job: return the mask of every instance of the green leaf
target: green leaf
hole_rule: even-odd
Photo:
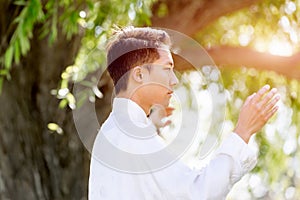
[[[62,109],[66,107],[68,103],[67,99],[62,99],[59,104],[59,108],[61,108]]]
[[[74,96],[70,93],[68,93],[66,97],[68,101],[68,104],[69,106],[72,110],[76,108],[76,101]]]
[[[56,131],[59,126],[55,123],[49,123],[48,125],[48,129],[52,131]]]
[[[52,27],[51,30],[49,37],[49,43],[52,44],[54,43],[57,37],[57,31],[56,24],[53,23],[51,27]]]
[[[87,6],[89,10],[93,10],[94,8],[94,2],[90,1],[87,1]]]
[[[0,72],[0,77],[8,75],[9,73],[8,69],[1,69]]]
[[[46,37],[49,32],[48,25],[47,24],[49,23],[45,23],[42,28],[41,31],[41,33],[39,35],[39,39],[42,39]]]
[[[20,44],[21,54],[24,55],[25,55],[30,48],[30,44],[29,39],[20,35],[19,40],[20,40]]]
[[[14,47],[14,57],[16,64],[19,64],[20,60],[20,48],[18,40],[16,42],[15,40]]]
[[[59,87],[63,88],[67,88],[68,86],[68,80],[66,79],[62,79],[61,84],[61,86]]]
[[[10,45],[8,49],[6,51],[4,56],[5,62],[5,67],[6,69],[10,69],[12,63],[13,57],[13,50],[14,50],[13,46]]]
[[[48,126],[47,126],[50,131],[54,131],[58,133],[58,134],[62,134],[63,132],[62,128],[57,124],[55,123],[49,123]]]
[[[13,2],[15,3],[13,4],[20,6],[26,6],[27,4],[28,3],[23,0],[18,0]]]
[[[161,18],[167,15],[168,13],[168,8],[166,4],[167,3],[161,3],[159,6],[159,7],[156,14],[157,14],[157,16]]]
[[[46,9],[48,10],[49,13],[50,11],[54,6],[54,0],[50,0],[46,3],[45,8]]]

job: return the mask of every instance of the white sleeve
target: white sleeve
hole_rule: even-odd
[[[255,153],[248,146],[236,133],[232,133],[221,145],[217,151],[215,156],[210,162],[210,163],[199,171],[197,173],[195,177],[193,177],[193,182],[190,189],[192,195],[192,199],[214,199],[218,200],[225,199],[230,190],[235,183],[241,179],[243,175],[253,169],[257,161]]]

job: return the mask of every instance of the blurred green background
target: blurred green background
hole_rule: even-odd
[[[250,144],[256,147],[259,155],[258,166],[235,186],[226,199],[300,199],[300,131],[300,86],[299,82],[300,78],[300,0],[163,0],[159,1],[123,0],[48,0],[0,0],[0,7],[0,192],[0,199],[40,199],[87,199],[87,188],[89,168],[89,154],[79,138],[75,127],[72,112],[88,102],[95,106],[100,125],[110,112],[112,84],[105,71],[105,44],[115,28],[131,25],[169,28],[188,35],[199,42],[213,59],[220,72],[217,78],[213,76],[204,82],[199,82],[197,87],[200,95],[214,84],[224,96],[226,104],[226,118],[224,124],[226,130],[232,129],[237,119],[240,107],[245,98],[266,84],[277,87],[281,96],[280,108],[277,114],[253,140]],[[75,94],[71,91],[75,83],[83,87],[82,92]],[[182,65],[176,65],[175,69],[189,74],[191,70]],[[203,68],[203,75],[208,77],[214,66]],[[185,92],[189,93],[190,84],[185,84]],[[91,130],[91,141],[98,130]],[[192,75],[187,75],[193,83]],[[195,159],[200,155],[194,153]],[[98,81],[100,73],[103,77]]]

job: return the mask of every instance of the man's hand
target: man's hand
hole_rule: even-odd
[[[277,89],[273,88],[270,92],[270,86],[268,85],[263,86],[258,92],[253,94],[247,98],[241,109],[236,128],[235,128],[234,132],[238,134],[247,144],[251,136],[262,128],[267,122],[275,113],[278,109],[278,106],[274,106],[280,98],[277,94]]]
[[[149,117],[153,123],[157,128],[158,129],[162,127],[164,127],[172,123],[171,122],[171,121],[166,118],[167,117],[171,115],[174,108],[168,107],[166,108],[160,105],[155,105],[151,108],[151,112]]]

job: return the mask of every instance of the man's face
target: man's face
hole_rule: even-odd
[[[140,89],[141,95],[143,95],[143,101],[151,107],[152,105],[157,104],[167,107],[169,104],[170,99],[173,92],[173,89],[176,84],[178,84],[178,80],[173,70],[174,64],[171,53],[165,50],[158,50],[160,58],[151,64],[151,69],[149,70],[144,67],[143,72],[143,84]]]

